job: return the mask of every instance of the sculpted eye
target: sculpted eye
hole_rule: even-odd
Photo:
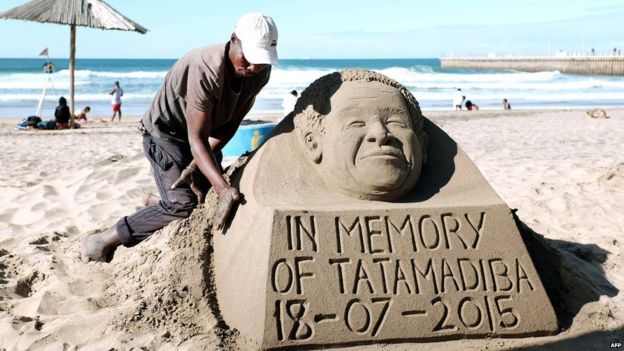
[[[387,126],[388,125],[402,127],[406,127],[406,125],[403,120],[395,118],[391,118],[386,121]]]
[[[358,128],[366,126],[364,125],[366,124],[362,121],[359,121],[355,120],[357,121],[352,121],[346,126],[349,127]]]

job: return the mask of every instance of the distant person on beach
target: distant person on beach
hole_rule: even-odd
[[[87,115],[90,111],[91,110],[90,106],[87,106],[77,114],[75,116],[76,121],[81,122],[87,122]]]
[[[465,99],[465,95],[462,92],[460,88],[459,89],[458,87],[453,96],[452,103],[455,110],[460,110],[462,109],[462,105]]]
[[[122,97],[124,93],[118,81],[116,81],[113,88],[109,94],[113,97],[111,99],[113,115],[112,114],[111,122],[113,122],[116,115],[119,114],[118,120],[121,121],[122,115],[121,107],[122,103],[121,98]]]
[[[474,103],[469,100],[468,99],[465,103],[466,109],[469,111],[474,111],[479,110],[479,106],[478,105]]]
[[[298,93],[296,90],[292,90],[287,94],[285,96],[282,103],[283,113],[284,116],[288,115],[289,113],[293,111],[298,97]]]
[[[84,261],[106,261],[109,254],[119,245],[130,247],[137,244],[174,220],[187,218],[209,188],[213,187],[218,197],[215,219],[216,229],[223,228],[232,208],[240,199],[239,191],[224,179],[220,163],[222,156],[221,150],[230,140],[253,105],[256,97],[269,80],[272,65],[278,63],[277,50],[278,31],[272,18],[258,13],[248,13],[240,18],[234,32],[226,43],[202,47],[192,50],[176,62],[166,76],[149,109],[144,115],[138,126],[143,135],[144,152],[150,163],[161,198],[153,196],[146,201],[146,207],[129,216],[121,218],[116,225],[103,232],[83,238],[81,245],[81,256]]]
[[[511,110],[511,106],[507,99],[505,97],[502,102],[502,103],[504,110]]]
[[[65,129],[69,128],[70,110],[64,97],[59,97],[59,104],[55,110],[55,115],[56,129]]]

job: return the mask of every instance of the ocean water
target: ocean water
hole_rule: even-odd
[[[531,73],[509,71],[443,70],[438,59],[352,59],[330,60],[292,60],[284,59],[274,68],[270,81],[257,98],[251,113],[257,114],[282,112],[281,104],[284,96],[293,89],[301,91],[317,78],[337,70],[356,67],[378,71],[404,84],[416,97],[423,111],[438,110],[451,110],[451,97],[456,88],[461,88],[468,99],[478,104],[481,109],[501,109],[501,99],[507,98],[514,109],[573,108],[624,106],[624,77],[588,76],[565,74],[555,71]],[[76,110],[88,105],[92,107],[91,115],[107,115],[111,113],[109,93],[115,81],[119,81],[125,92],[122,109],[125,114],[140,115],[147,109],[170,67],[176,62],[172,59],[77,59],[75,72]],[[0,117],[20,117],[34,114],[43,89],[47,87],[42,113],[44,117],[52,115],[59,96],[68,96],[69,82],[68,59],[52,59],[57,69],[54,74],[45,74],[42,69],[45,59],[0,59]]]

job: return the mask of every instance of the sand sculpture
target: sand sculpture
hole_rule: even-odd
[[[472,337],[517,337],[549,334],[557,331],[557,318],[506,204],[496,194],[471,161],[447,134],[423,117],[415,98],[400,84],[378,73],[352,69],[320,78],[304,91],[293,113],[285,118],[244,167],[233,174],[232,180],[245,196],[226,232],[214,234],[214,275],[220,311],[225,322],[237,330],[255,348],[271,348],[425,340],[429,341]]]

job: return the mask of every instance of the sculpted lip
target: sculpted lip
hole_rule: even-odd
[[[370,158],[391,158],[402,159],[404,158],[402,154],[399,150],[394,149],[390,149],[382,150],[384,149],[380,149],[372,152],[369,152],[365,154],[361,157],[362,160]]]

